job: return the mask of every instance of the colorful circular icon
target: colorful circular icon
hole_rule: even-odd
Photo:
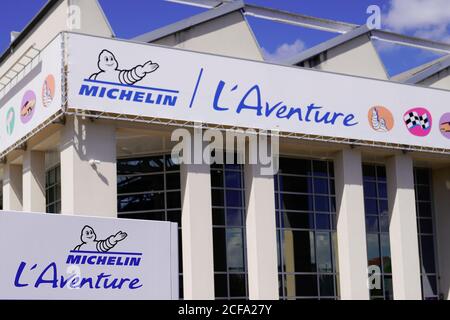
[[[42,102],[44,107],[48,107],[51,103],[52,102],[55,95],[55,80],[53,75],[48,75],[45,80],[42,89]]]
[[[392,113],[386,108],[382,106],[375,106],[370,108],[368,114],[368,118],[369,124],[374,131],[381,132],[388,132],[393,128],[394,124],[394,119]]]
[[[6,115],[6,130],[8,135],[12,135],[15,125],[15,121],[16,115],[15,117],[15,112],[14,108],[11,107],[8,111]]]
[[[34,114],[36,105],[36,96],[34,92],[30,90],[29,90],[27,91],[26,91],[22,100],[22,102],[20,112],[20,116],[21,122],[25,124],[29,122],[32,118]]]
[[[430,112],[426,109],[422,107],[417,107],[409,110],[404,114],[403,119],[407,129],[412,134],[416,136],[422,137],[427,136],[431,132],[432,124],[432,117]]]
[[[445,138],[450,139],[450,113],[446,113],[440,118],[439,125],[439,129],[442,134]]]

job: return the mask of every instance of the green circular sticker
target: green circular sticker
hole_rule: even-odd
[[[6,130],[8,134],[8,135],[12,135],[15,125],[15,113],[14,108],[10,108],[7,113],[6,118]]]

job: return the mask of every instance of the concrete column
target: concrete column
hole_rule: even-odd
[[[345,300],[357,299],[360,300],[369,300],[368,277],[368,264],[367,253],[363,186],[361,154],[359,150],[348,150],[346,149],[338,153],[334,159],[335,177],[335,184],[337,203],[337,243],[340,292],[340,299]]]
[[[388,159],[387,164],[387,182],[390,223],[389,231],[390,233],[390,241],[394,299],[397,300],[421,300],[420,265],[416,213],[413,168],[413,163],[412,158],[408,155],[397,155]]]
[[[438,267],[440,278],[439,285],[440,291],[443,295],[444,299],[450,300],[450,167],[449,167],[437,170],[433,170],[433,193],[436,233],[437,253]]]
[[[27,212],[46,212],[46,203],[45,180],[45,152],[26,150],[23,156],[23,210]]]
[[[3,190],[3,210],[23,211],[22,210],[22,165],[14,165],[9,163],[4,165]]]
[[[246,164],[245,169],[246,223],[247,258],[248,270],[249,299],[253,300],[274,300],[279,299],[277,260],[277,249],[275,207],[274,175],[261,175],[261,165],[256,165]]]
[[[213,246],[212,225],[212,212],[211,189],[210,166],[206,164],[181,164],[181,175],[182,211],[182,241],[183,273],[184,299],[189,300],[211,300],[215,298],[214,284]]]
[[[117,217],[117,189],[116,148],[116,130],[114,125],[98,121],[93,122],[88,119],[69,116],[66,121],[66,125],[61,132],[60,158],[61,164],[61,196],[62,214],[67,214],[111,217]]]

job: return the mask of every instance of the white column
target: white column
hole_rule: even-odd
[[[362,170],[361,153],[357,150],[343,150],[337,154],[334,160],[335,176],[335,183],[337,206],[337,239],[338,263],[340,291],[340,299],[345,300],[357,299],[360,300],[368,300],[369,298],[366,237]]]
[[[181,175],[182,211],[182,240],[183,274],[184,298],[187,300],[203,300],[214,299],[215,295],[214,290],[213,242],[212,229],[212,212],[210,170],[210,166],[205,164],[181,164]]]
[[[26,150],[23,156],[23,211],[28,212],[46,212],[45,174],[45,152]]]
[[[8,163],[4,165],[3,190],[3,210],[22,211],[22,165],[15,165]]]
[[[450,300],[450,167],[437,170],[433,170],[433,174],[432,178],[433,182],[433,190],[435,222],[436,230],[437,256],[440,279],[439,283],[440,291],[443,295],[445,299]]]
[[[67,214],[112,217],[117,217],[117,189],[116,148],[116,130],[114,125],[98,121],[93,122],[88,119],[84,120],[80,117],[67,117],[65,126],[61,132],[60,160],[61,164],[61,196],[62,214]]]
[[[261,175],[261,165],[256,165],[246,164],[245,169],[246,218],[246,231],[247,253],[249,296],[250,300],[274,300],[279,299],[277,260],[277,249],[275,207],[274,180],[274,175]]]
[[[421,300],[420,265],[415,200],[413,168],[413,162],[411,156],[402,154],[394,156],[388,159],[387,164],[387,178],[388,198],[390,218],[390,228],[389,226],[390,238],[393,290],[395,300]]]

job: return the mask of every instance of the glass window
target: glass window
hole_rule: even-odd
[[[150,220],[169,221],[178,223],[179,231],[179,269],[180,275],[179,282],[180,298],[183,297],[182,257],[181,228],[181,191],[179,166],[174,164],[170,155],[155,156],[121,159],[117,159],[117,168],[118,218]]]
[[[387,203],[386,171],[384,166],[364,164],[362,169],[363,171],[363,184],[365,208],[366,233],[367,241],[368,265],[378,267],[381,274],[376,275],[380,277],[379,281],[371,281],[371,285],[380,284],[379,288],[375,287],[370,289],[370,293],[371,299],[392,299],[392,282],[391,259],[389,237],[389,215]]]
[[[60,166],[58,165],[46,171],[46,213],[61,213],[61,185]]]
[[[246,257],[245,250],[245,214],[243,168],[241,165],[225,165],[213,164],[211,167],[212,205],[214,260],[215,288],[215,295],[216,299],[243,299],[248,298]]]
[[[276,218],[280,299],[337,299],[335,257],[335,204],[334,171],[332,162],[302,159],[280,158],[280,171],[275,177]]]
[[[435,300],[439,298],[438,285],[438,273],[436,264],[435,245],[434,224],[432,211],[431,188],[432,183],[431,178],[431,170],[427,168],[414,168],[414,175],[416,202],[416,207],[418,234],[419,249],[421,264],[421,272],[422,294],[424,300]]]

